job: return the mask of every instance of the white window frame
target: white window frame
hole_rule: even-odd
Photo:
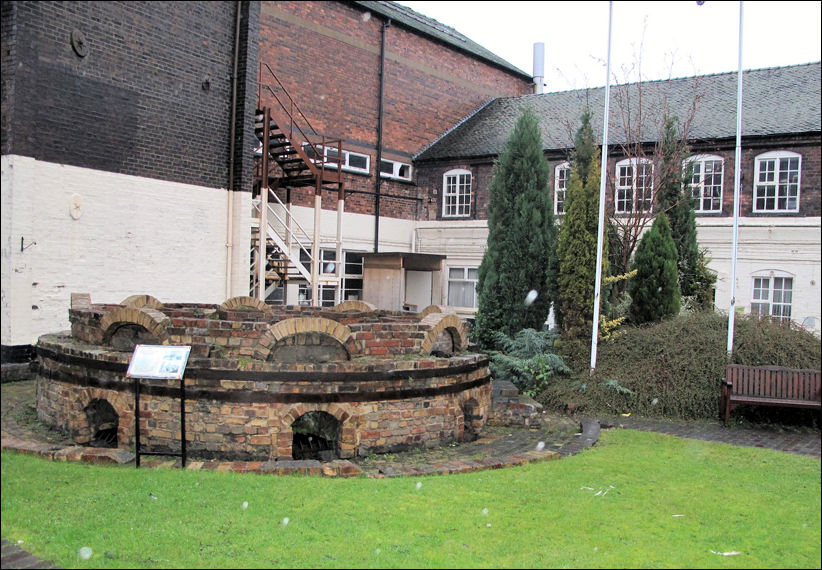
[[[755,167],[753,189],[753,213],[795,213],[799,211],[802,158],[800,154],[788,151],[772,151],[755,156]],[[789,168],[791,159],[796,159],[796,169]],[[766,206],[769,201],[773,202],[773,207]],[[784,207],[780,208],[779,203],[784,200]],[[791,180],[792,172],[796,179]],[[794,189],[794,196],[790,191]],[[786,180],[781,180],[784,176]]]
[[[782,271],[762,271],[752,274],[751,279],[751,299],[750,310],[752,315],[764,316],[785,321],[791,321],[795,279],[795,275]]]
[[[347,150],[342,148],[343,162],[341,170],[346,172],[366,175],[370,174],[370,155]],[[333,168],[337,167],[336,157],[337,147],[325,146],[318,144],[312,145],[318,150],[322,150],[325,158],[325,163],[327,167]],[[351,166],[351,157],[357,157],[364,158],[366,163],[365,167]],[[303,148],[310,148],[309,143],[303,143]],[[321,162],[317,159],[311,159],[316,163]]]
[[[340,302],[347,300],[362,300],[362,286],[352,289],[351,282],[358,280],[362,285],[363,275],[363,262],[361,257],[359,261],[349,260],[349,254],[357,254],[361,255],[365,252],[343,250],[343,270]],[[336,276],[336,250],[329,248],[321,248],[321,255],[320,274],[331,277]],[[319,284],[319,293],[322,307],[333,307],[336,286]],[[311,286],[306,282],[300,282],[298,286],[298,305],[311,305]],[[306,263],[307,259],[306,253],[301,252],[301,262]],[[348,269],[353,269],[358,271],[348,272]]]
[[[634,158],[627,158],[616,163],[615,172],[615,183],[614,206],[616,214],[649,213],[653,210],[654,193],[653,182],[653,171],[654,165],[650,159]],[[642,187],[643,197],[643,210],[638,210],[637,205],[637,198],[638,170],[642,169],[642,180],[650,180],[650,187]],[[623,169],[630,169],[629,173],[621,171]],[[630,210],[624,207],[630,202]],[[646,172],[650,166],[650,173]]]
[[[448,306],[451,306],[476,309],[478,306],[478,294],[476,289],[478,281],[478,267],[474,266],[449,266],[447,273],[448,288],[446,297]],[[451,305],[451,291],[452,283],[458,283],[462,284],[469,283],[474,283],[473,294],[473,301],[472,305]],[[452,277],[452,271],[462,271],[462,277]],[[473,279],[471,276],[472,271],[475,276]]]
[[[564,162],[555,166],[554,177],[554,211],[555,215],[564,215],[565,211],[565,204],[567,201],[567,194],[568,184],[571,174],[571,167],[569,162]],[[560,204],[562,204],[562,208],[560,211]],[[560,201],[560,194],[562,198]]]
[[[386,178],[403,181],[412,181],[412,164],[382,158],[381,161],[380,175],[382,178]],[[383,165],[391,167],[391,173],[383,171]]]
[[[453,169],[444,173],[443,178],[442,195],[442,216],[445,218],[462,218],[469,217],[471,213],[473,194],[473,175],[471,171],[464,169]],[[467,184],[462,180],[466,175],[468,178]],[[449,182],[450,178],[454,182]],[[464,191],[467,187],[467,193]]]
[[[694,167],[687,185],[694,200],[694,211],[700,213],[717,213],[722,212],[724,192],[724,159],[716,155],[697,155],[686,159],[683,163],[683,171],[689,166]],[[715,178],[718,174],[719,184],[712,183],[706,186],[706,174],[708,167],[712,168],[710,174],[712,178],[711,182],[716,182]],[[716,166],[717,161],[720,165],[717,173]],[[705,208],[706,201],[710,207]],[[718,187],[718,197],[716,193]]]

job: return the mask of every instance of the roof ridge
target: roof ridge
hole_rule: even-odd
[[[639,79],[635,81],[620,83],[611,83],[611,87],[617,87],[632,86],[640,83],[644,85],[655,83],[660,83],[673,81],[701,79],[721,76],[726,75],[735,75],[739,72],[735,70],[733,71],[718,72],[706,74],[698,74],[675,77],[671,77],[663,79]],[[798,64],[793,64],[782,66],[775,66],[760,68],[755,68],[743,69],[743,74],[775,70],[783,70],[798,67],[818,65],[822,64],[822,61],[814,61]],[[504,98],[522,98],[530,95],[539,96],[563,93],[581,92],[602,89],[604,89],[604,85],[546,92],[539,94],[528,94],[516,96],[509,96]]]

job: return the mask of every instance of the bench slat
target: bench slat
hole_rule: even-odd
[[[821,388],[822,378],[820,371],[791,369],[774,366],[753,367],[740,365],[727,365],[725,381],[722,388],[722,403],[724,419],[726,423],[733,408],[740,404],[813,408],[822,408]]]

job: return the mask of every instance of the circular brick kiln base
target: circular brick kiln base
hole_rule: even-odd
[[[326,412],[339,423],[339,439],[335,444],[335,453],[341,458],[418,448],[428,448],[474,438],[483,427],[490,406],[491,388],[487,357],[477,354],[464,354],[447,358],[411,357],[379,359],[367,358],[317,364],[256,361],[237,359],[191,357],[185,372],[187,453],[194,458],[261,461],[293,458],[294,423],[309,412]],[[84,343],[65,335],[43,335],[38,342],[37,410],[40,421],[69,433],[80,444],[92,443],[101,428],[91,410],[112,409],[116,422],[116,447],[129,448],[134,446],[134,380],[125,377],[131,353],[104,346]],[[140,400],[140,438],[142,451],[180,451],[179,381],[142,380]],[[110,431],[111,413],[105,419]]]

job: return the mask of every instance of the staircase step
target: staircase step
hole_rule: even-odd
[[[301,164],[305,165],[303,169],[309,168],[308,167],[304,160],[299,157],[282,159],[275,155],[274,160],[283,168],[288,165],[297,164]]]

